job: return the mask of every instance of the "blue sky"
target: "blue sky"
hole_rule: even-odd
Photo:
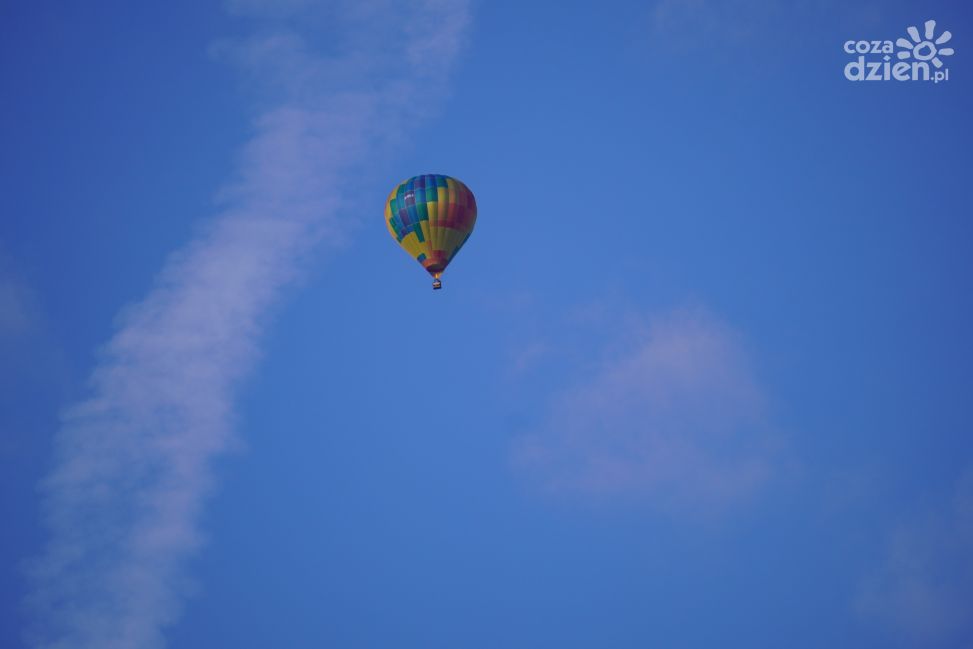
[[[0,12],[0,516],[0,647],[713,647],[968,647],[973,640],[973,346],[970,89],[972,13],[962,2],[773,2],[704,0],[588,3],[235,1],[146,7],[120,2],[5,3]],[[479,205],[478,227],[434,294],[422,268],[397,248],[381,222],[382,202],[393,184],[419,173],[447,173],[469,184]],[[896,40],[931,18],[952,34],[948,82],[848,81],[846,40]]]

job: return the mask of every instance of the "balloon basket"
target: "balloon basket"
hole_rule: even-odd
[[[438,278],[433,281],[432,286],[433,290],[438,290],[442,288],[442,282]]]

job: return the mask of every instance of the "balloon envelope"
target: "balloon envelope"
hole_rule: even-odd
[[[429,174],[418,176],[405,180],[394,188],[386,201],[385,218],[391,236],[437,280],[434,286],[438,288],[438,280],[444,270],[469,237],[475,225],[477,210],[473,194],[461,181],[444,175]]]

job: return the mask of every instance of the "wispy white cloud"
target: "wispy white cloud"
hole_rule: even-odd
[[[950,503],[895,527],[878,553],[882,563],[862,581],[855,603],[857,611],[896,638],[916,647],[973,647],[973,467],[969,467],[957,484]]]
[[[0,342],[14,339],[28,332],[35,318],[33,314],[34,310],[33,299],[23,282],[15,275],[9,262],[0,253]]]
[[[0,434],[9,444],[16,436],[13,430],[3,428],[15,419],[14,413],[22,411],[25,394],[53,393],[64,390],[67,385],[68,369],[61,347],[51,334],[49,320],[38,294],[25,274],[21,265],[0,247]]]
[[[683,511],[708,513],[738,502],[752,494],[771,477],[776,438],[767,421],[767,398],[751,372],[749,359],[736,333],[703,310],[679,310],[647,319],[637,319],[629,331],[608,336],[593,353],[614,350],[608,360],[572,387],[553,396],[542,426],[517,441],[514,457],[516,465],[543,488],[555,493],[588,497],[634,499],[665,509],[677,506]]]
[[[783,2],[779,0],[656,0],[646,6],[646,29],[640,36],[658,47],[664,61],[670,60],[673,53],[683,55],[694,52],[733,54],[731,62],[738,63],[742,54],[757,58],[766,66],[787,55],[787,50],[802,47],[819,48],[822,27],[855,33],[876,25],[882,17],[903,5],[903,0],[859,0],[852,3],[835,0],[806,0],[802,2]]]
[[[780,10],[779,3],[762,0],[657,0],[648,11],[651,38],[664,41],[665,45],[685,49],[712,46],[721,47],[745,44],[760,33]]]
[[[256,100],[267,106],[255,121],[255,134],[242,153],[238,177],[221,192],[223,209],[196,239],[171,256],[146,298],[122,312],[117,333],[105,347],[91,377],[90,398],[68,409],[55,441],[55,467],[43,485],[45,517],[51,534],[46,551],[31,565],[33,588],[28,600],[36,621],[28,634],[32,646],[48,648],[149,649],[165,645],[162,631],[177,618],[188,586],[181,566],[203,541],[197,519],[211,483],[210,461],[232,443],[233,390],[258,358],[260,329],[283,287],[300,273],[303,259],[338,212],[341,181],[368,153],[388,140],[397,127],[413,119],[445,79],[469,19],[466,2],[339,3],[323,17],[301,1],[267,12],[272,3],[236,0],[231,9],[258,17],[261,37],[217,48],[240,62],[261,90]],[[400,39],[387,39],[381,31],[394,24],[423,24],[423,31],[398,30]],[[338,49],[327,34],[301,33],[311,27],[342,34]]]

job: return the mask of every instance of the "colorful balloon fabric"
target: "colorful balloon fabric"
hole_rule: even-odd
[[[442,175],[429,174],[417,176],[404,181],[394,188],[386,201],[385,218],[391,236],[435,278],[434,288],[440,288],[439,277],[447,266],[469,237],[475,225],[477,209],[473,194],[461,181]]]

